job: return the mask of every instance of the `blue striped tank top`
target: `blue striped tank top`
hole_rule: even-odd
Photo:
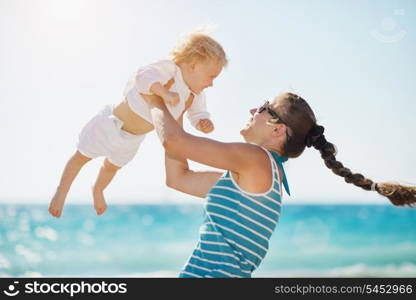
[[[283,175],[282,182],[288,195],[291,195],[282,163],[288,158],[280,157],[274,152],[270,152],[264,149],[268,154],[272,165],[273,181],[269,190],[264,193],[255,194],[243,191],[234,181],[230,171],[225,172],[224,174],[211,189],[206,197],[204,206],[205,218],[199,232],[200,237],[197,245],[178,277],[187,278],[220,277],[251,277],[252,272],[257,268],[267,253],[270,238],[278,222],[280,214],[282,194],[278,169],[278,165]]]

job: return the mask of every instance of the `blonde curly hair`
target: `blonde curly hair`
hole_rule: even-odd
[[[210,59],[213,59],[217,61],[224,67],[227,65],[228,61],[224,50],[220,44],[215,40],[208,35],[207,29],[203,28],[192,31],[188,34],[182,39],[180,40],[171,52],[172,59],[177,65],[183,62],[198,61],[196,62],[203,61]]]

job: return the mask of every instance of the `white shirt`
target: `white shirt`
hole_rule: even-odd
[[[173,77],[175,82],[168,91],[179,93],[180,102],[175,106],[165,104],[176,121],[185,109],[185,101],[189,98],[191,91],[184,81],[182,75],[181,69],[171,60],[165,59],[140,68],[130,77],[123,94],[127,100],[130,108],[141,117],[150,123],[153,124],[149,106],[140,93],[145,94],[151,94],[150,89],[153,83],[160,82],[163,86]],[[210,115],[206,108],[205,94],[202,92],[195,96],[192,104],[186,113],[192,126],[196,127],[197,123],[202,119],[209,119]]]

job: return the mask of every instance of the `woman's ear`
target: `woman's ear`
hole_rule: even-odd
[[[272,134],[274,135],[272,136],[278,137],[284,134],[285,134],[286,128],[287,127],[283,124],[278,124],[274,129]]]

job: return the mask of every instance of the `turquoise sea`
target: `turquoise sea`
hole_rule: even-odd
[[[0,277],[26,276],[67,277],[176,277],[197,243],[199,227],[203,220],[202,205],[111,205],[103,216],[97,217],[91,205],[66,205],[62,218],[56,219],[49,216],[46,205],[14,205],[0,204]],[[270,242],[270,250],[260,267],[253,273],[254,277],[416,277],[416,209],[396,207],[389,205],[287,205],[282,208],[280,221]]]

